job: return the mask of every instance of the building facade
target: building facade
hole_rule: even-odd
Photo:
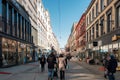
[[[42,3],[42,0],[39,0],[38,5],[37,3],[38,8],[37,12],[38,10],[38,22],[37,20],[38,26],[38,45],[39,49],[43,51],[44,50],[45,51],[47,49],[48,45],[47,30],[47,29],[50,24],[48,26],[48,24],[50,20],[48,20],[49,18],[49,14],[47,10],[46,11]]]
[[[19,64],[22,64],[33,60],[33,55],[35,55],[31,52],[34,50],[31,49],[33,45],[32,27],[31,20],[30,22],[29,16],[27,12],[24,8],[24,7],[20,5],[21,4],[14,0],[0,0],[0,58],[2,58],[3,66],[7,66]]]
[[[76,51],[78,54],[78,55],[81,59],[85,57],[85,53],[86,41],[85,37],[86,33],[86,30],[85,23],[86,25],[85,20],[86,22],[85,14],[83,14],[80,19],[77,25],[75,30],[76,32]]]
[[[37,19],[38,27],[38,48],[41,50],[43,50],[41,51],[46,53],[50,51],[52,46],[54,46],[54,47],[57,51],[59,49],[59,45],[56,37],[52,30],[52,28],[50,20],[50,16],[48,10],[45,9],[43,3],[42,5],[42,0],[38,0],[38,5],[37,3],[38,9],[38,21]]]
[[[37,14],[36,16],[37,12],[37,7],[38,9],[37,4],[37,0],[10,0],[12,1],[16,1],[22,6],[23,6],[29,16],[29,19],[31,23],[32,27],[32,33],[34,46],[37,47],[38,41],[38,35],[37,37],[38,33],[37,28],[37,23],[36,18],[37,20]],[[37,36],[34,36],[35,35]]]
[[[86,47],[87,55],[93,58],[98,58],[100,59],[108,53],[114,53],[111,51],[116,50],[116,53],[115,54],[118,60],[120,60],[120,40],[118,37],[114,42],[112,39],[114,35],[116,35],[120,34],[120,22],[119,24],[120,20],[120,1],[118,0],[92,0],[86,12],[86,32],[87,30],[86,35],[87,45]]]
[[[77,24],[77,22],[76,22],[74,23],[73,24],[71,30],[70,36],[69,37],[69,41],[68,39],[69,43],[69,46],[71,55],[76,55],[77,54],[76,51],[76,29],[75,31]]]

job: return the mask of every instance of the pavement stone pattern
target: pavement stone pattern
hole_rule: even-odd
[[[77,63],[81,66],[82,66],[87,69],[90,70],[91,70],[92,73],[100,75],[102,77],[103,77],[104,71],[100,71],[99,68],[103,65],[91,65],[85,62],[75,61]],[[115,74],[115,76],[116,80],[120,80],[120,71],[117,71]]]
[[[0,74],[0,80],[46,80],[48,79],[47,68],[47,64],[46,67],[45,72],[41,72],[40,69],[39,63],[37,62],[33,62],[35,63],[31,63],[23,65],[15,66],[7,68],[2,68],[1,67],[0,72],[8,72],[12,74]],[[94,65],[90,65],[83,62],[75,61],[77,62],[73,61],[69,61],[71,62],[68,62],[69,68],[66,70],[65,75],[65,80],[105,80],[103,76],[103,72],[98,72],[96,68],[100,67],[99,66],[97,67]],[[116,80],[120,80],[120,78],[118,79]],[[59,80],[58,78],[57,80]],[[59,75],[59,72],[58,73]]]

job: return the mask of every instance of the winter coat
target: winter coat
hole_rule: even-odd
[[[47,59],[48,65],[48,69],[54,69],[54,65],[56,64],[56,56],[54,54],[50,54]]]
[[[59,63],[58,62],[59,70],[65,70],[65,64],[66,66],[65,58],[63,57],[59,57],[58,61]]]
[[[109,73],[115,73],[116,72],[117,64],[118,66],[117,61],[115,58],[111,58],[108,63],[107,69]]]

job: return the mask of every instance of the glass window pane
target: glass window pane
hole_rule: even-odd
[[[117,26],[116,24],[117,28],[120,27],[120,6],[116,8],[116,16],[117,20],[116,18],[116,22]]]

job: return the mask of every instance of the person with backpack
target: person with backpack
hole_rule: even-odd
[[[53,49],[47,59],[48,67],[48,80],[53,80],[54,71],[54,67],[56,63],[56,55],[55,57],[54,52]]]
[[[45,55],[42,55],[40,58],[41,70],[42,73],[45,69],[46,60]]]
[[[107,66],[108,74],[108,79],[111,80],[115,80],[115,78],[114,74],[116,71],[117,65],[118,67],[117,61],[118,60],[116,60],[114,55],[110,55],[109,61]]]

